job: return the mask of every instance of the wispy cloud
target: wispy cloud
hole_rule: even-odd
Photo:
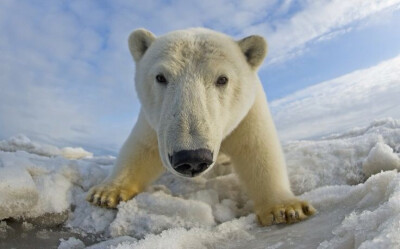
[[[388,117],[400,117],[400,54],[397,57],[383,62],[373,67],[359,70],[332,80],[327,81],[305,89],[278,100],[272,102],[271,107],[279,132],[281,139],[286,141],[296,139],[300,139],[326,135],[336,132],[355,127],[369,124],[372,119],[376,119]]]
[[[281,62],[299,55],[311,43],[330,39],[338,35],[341,35],[350,30],[351,26],[358,26],[360,21],[371,18],[378,13],[385,12],[388,16],[399,7],[400,1],[396,0],[386,1],[373,0],[373,1],[354,0],[354,1],[327,0],[325,1],[303,1],[301,10],[284,20],[278,20],[259,24],[251,27],[247,32],[260,33],[265,34],[270,44],[269,64]]]

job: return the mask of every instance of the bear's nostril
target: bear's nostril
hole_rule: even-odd
[[[202,163],[198,165],[197,170],[200,171],[204,171],[208,166],[206,163]]]
[[[192,166],[191,168],[191,165],[187,164],[183,164],[178,166],[174,169],[177,170],[179,172],[184,172],[190,170],[191,170]]]

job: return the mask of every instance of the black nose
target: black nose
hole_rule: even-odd
[[[186,176],[194,177],[207,169],[213,162],[213,154],[210,150],[204,149],[198,149],[194,150],[184,150],[176,152],[169,156],[170,162],[173,168],[178,172]]]

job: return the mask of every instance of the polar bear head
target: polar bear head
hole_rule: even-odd
[[[148,30],[141,29],[134,31],[129,37],[129,48],[136,64],[136,70],[135,81],[137,93],[142,105],[142,111],[149,124],[157,133],[159,150],[162,162],[167,169],[180,176],[193,177],[205,172],[213,165],[216,160],[223,139],[229,135],[247,114],[254,102],[258,77],[256,72],[266,55],[267,47],[265,40],[259,36],[252,36],[236,41],[227,35],[203,28],[196,28],[172,32],[157,38]]]

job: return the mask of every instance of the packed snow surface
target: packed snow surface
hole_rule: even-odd
[[[370,126],[352,130],[313,141],[293,141],[284,145],[290,179],[293,191],[302,198],[309,200],[318,209],[318,213],[310,219],[296,224],[265,227],[260,227],[252,210],[252,205],[231,168],[229,159],[221,154],[219,163],[208,175],[190,180],[181,178],[166,173],[144,192],[127,202],[121,203],[115,211],[92,206],[84,200],[89,187],[102,181],[109,173],[116,159],[112,157],[97,157],[80,148],[59,148],[30,141],[27,137],[20,135],[0,142],[0,221],[0,238],[6,238],[12,229],[7,222],[12,218],[22,221],[30,226],[53,226],[61,224],[84,237],[95,234],[98,241],[89,245],[79,238],[71,237],[60,240],[59,248],[115,248],[256,248],[400,248],[400,175],[397,171],[400,167],[400,120],[386,119],[373,122]]]

